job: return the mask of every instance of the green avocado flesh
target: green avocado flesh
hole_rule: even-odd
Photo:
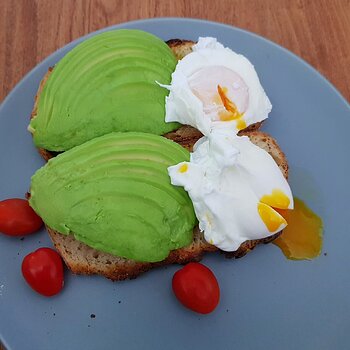
[[[192,203],[184,189],[171,185],[166,167],[185,161],[189,161],[189,152],[174,142],[160,136],[135,132],[111,133],[87,142],[53,158],[32,176],[30,205],[49,227],[63,234],[73,234],[76,239],[98,250],[110,253],[114,255],[138,261],[155,262],[165,259],[170,251],[190,244],[193,237],[193,231],[196,221]]]
[[[177,63],[176,59],[169,47],[160,39],[153,35],[139,30],[115,30],[100,34],[88,39],[71,50],[55,67],[49,77],[38,100],[37,113],[32,119],[28,128],[32,132],[35,145],[52,151],[65,151],[94,138],[111,132],[138,131],[160,135],[179,128],[179,123],[165,123],[165,98],[168,94],[167,89],[161,87],[156,83],[170,84],[172,74]]]

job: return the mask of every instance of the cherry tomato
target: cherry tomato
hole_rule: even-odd
[[[216,277],[210,269],[202,264],[198,263],[189,263],[175,273],[172,280],[172,287],[176,297],[184,306],[194,311],[202,314],[206,314],[211,312],[215,309],[219,302],[220,296],[220,289]]]
[[[7,199],[0,202],[0,232],[12,236],[18,236],[27,235],[35,232],[39,230],[43,224],[42,220],[34,211],[29,205],[28,200],[15,198],[13,199]]]
[[[60,292],[64,284],[64,275],[62,259],[56,251],[50,248],[40,248],[25,257],[22,263],[22,273],[27,283],[37,292],[45,296],[52,296]]]

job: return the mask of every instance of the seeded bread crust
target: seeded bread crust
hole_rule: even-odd
[[[49,235],[55,247],[71,271],[76,274],[98,274],[115,281],[135,278],[141,274],[153,268],[176,263],[179,264],[184,264],[191,261],[200,261],[205,253],[219,251],[219,249],[205,241],[204,237],[197,227],[194,230],[193,242],[189,246],[172,251],[166,259],[160,262],[154,263],[145,263],[119,257],[96,250],[75,239],[73,235],[64,235],[47,227]],[[238,134],[249,136],[252,142],[264,149],[273,157],[285,177],[288,178],[288,164],[285,156],[274,139],[269,135],[258,130],[262,123],[257,123],[242,131]],[[166,134],[165,137],[178,143],[190,151],[192,151],[194,145],[203,135],[197,130],[189,126],[183,126],[177,130]],[[271,242],[281,234],[281,232],[264,239],[247,241],[243,243],[237,251],[228,253],[220,251],[230,258],[239,258],[245,255],[261,243],[265,244]],[[192,46],[196,43],[188,40],[173,39],[166,42],[179,60],[192,51]],[[42,80],[35,98],[35,102],[31,117],[36,116],[38,100],[44,86],[53,68],[50,68]],[[58,153],[39,148],[39,152],[46,161],[58,154]]]

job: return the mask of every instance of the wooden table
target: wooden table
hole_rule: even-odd
[[[190,0],[74,0],[0,0],[0,102],[4,98],[21,78],[31,69],[51,53],[72,40],[92,31],[114,24],[136,19],[165,16],[173,16],[202,18],[234,25],[262,35],[289,49],[306,60],[328,78],[349,101],[350,99],[350,0]]]
[[[226,23],[252,31],[268,38],[296,53],[315,67],[331,81],[350,102],[350,0],[176,0],[102,0],[98,1],[88,0],[0,0],[0,100],[1,102],[20,79],[31,69],[51,53],[74,39],[92,31],[111,25],[135,19],[168,16],[201,18]]]

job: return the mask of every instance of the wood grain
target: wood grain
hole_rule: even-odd
[[[350,0],[201,0],[192,1],[186,0],[74,0],[0,0],[0,100],[1,102],[20,79],[37,64],[54,51],[72,40],[92,31],[114,24],[136,19],[171,16],[201,18],[225,23],[246,29],[264,36],[289,49],[307,61],[328,78],[350,102]]]
[[[349,101],[350,97],[350,0],[199,0],[194,1],[182,0],[116,0],[75,0],[0,0],[0,100],[1,102],[19,80],[32,68],[51,53],[72,40],[92,31],[111,25],[135,19],[168,16],[202,18],[231,24],[257,33],[268,38],[289,49],[309,62],[332,82]]]

